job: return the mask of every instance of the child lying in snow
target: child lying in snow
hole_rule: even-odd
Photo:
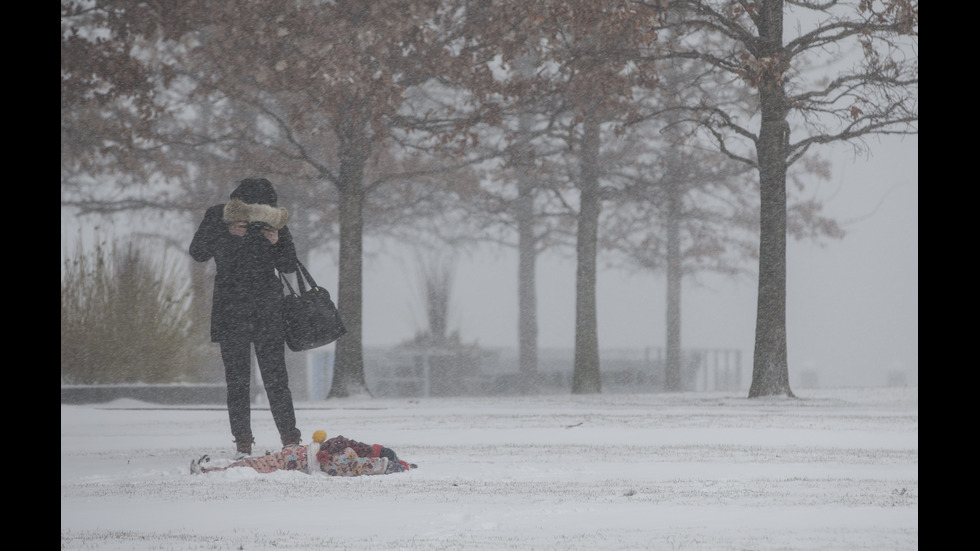
[[[215,466],[211,467],[203,466],[211,460],[207,455],[191,462],[190,469],[192,474],[212,472],[239,467],[250,467],[261,473],[267,473],[279,470],[298,470],[309,474],[320,472],[333,476],[352,476],[395,473],[406,471],[417,466],[398,459],[394,451],[378,444],[370,445],[340,436],[327,439],[325,431],[319,430],[313,434],[314,443],[307,445],[298,444],[285,446],[282,451],[261,456],[247,457],[224,467]]]

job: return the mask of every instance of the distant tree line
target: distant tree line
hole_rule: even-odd
[[[520,370],[531,380],[536,370],[535,258],[546,248],[573,251],[576,261],[574,393],[601,392],[595,288],[599,252],[614,261],[668,274],[668,389],[679,390],[679,289],[683,276],[705,270],[736,274],[756,260],[759,291],[751,396],[790,395],[786,346],[786,238],[841,238],[841,229],[797,193],[808,180],[826,175],[815,146],[842,141],[860,148],[866,135],[917,133],[917,0],[634,1],[546,0],[530,3],[507,0],[301,0],[285,3],[227,0],[167,0],[144,2],[62,0],[62,205],[84,214],[156,209],[184,215],[190,226],[204,207],[226,197],[235,181],[245,176],[268,176],[297,207],[294,221],[301,252],[336,242],[339,265],[337,303],[350,332],[338,342],[331,398],[366,392],[362,347],[364,236],[387,235],[410,240],[440,240],[451,248],[488,240],[518,249]],[[206,266],[194,266],[190,312],[206,313]],[[786,38],[791,16],[801,31]]]

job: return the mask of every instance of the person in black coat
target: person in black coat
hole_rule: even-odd
[[[231,194],[229,203],[210,206],[192,240],[188,251],[195,261],[205,262],[213,258],[216,266],[210,330],[211,341],[219,344],[226,377],[229,420],[239,456],[250,455],[253,442],[250,419],[251,346],[253,346],[272,414],[284,446],[299,443],[302,435],[297,427],[285,362],[284,335],[282,306],[283,286],[275,270],[290,274],[297,270],[295,245],[286,223],[290,215],[286,209],[278,206],[274,186],[266,179],[244,179]]]

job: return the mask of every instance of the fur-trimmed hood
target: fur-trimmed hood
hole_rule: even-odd
[[[265,204],[257,203],[247,203],[238,199],[232,199],[224,206],[223,217],[224,221],[229,223],[238,221],[255,222],[260,222],[265,223],[277,229],[280,229],[285,226],[289,218],[289,214],[286,208],[270,206]]]

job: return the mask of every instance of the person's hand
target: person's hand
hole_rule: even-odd
[[[273,246],[276,244],[279,238],[278,234],[278,230],[270,226],[267,226],[262,229],[263,234]]]
[[[246,222],[240,221],[242,222],[232,222],[229,226],[229,232],[233,235],[241,237],[245,236],[248,226]]]

